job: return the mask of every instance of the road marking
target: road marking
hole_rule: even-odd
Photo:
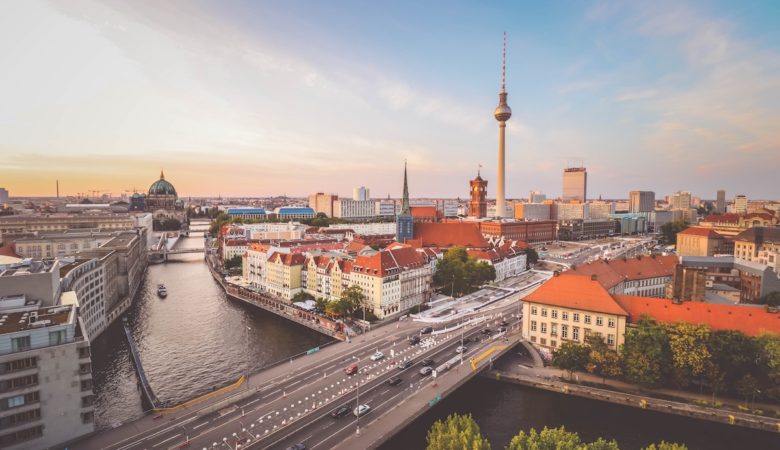
[[[390,391],[390,389],[388,389],[384,391],[379,393],[378,395],[383,395]]]
[[[245,404],[244,407],[251,405],[257,402],[262,400],[262,397],[255,399]]]
[[[275,386],[275,383],[271,383],[258,390],[258,392],[262,392]]]
[[[315,435],[313,434],[312,434],[308,436],[303,439],[302,442],[306,442],[307,441]]]
[[[277,389],[277,390],[271,392],[261,397],[262,398],[264,398],[272,395],[281,391],[281,389]]]
[[[198,419],[198,417],[194,416],[183,421],[175,425],[170,426],[155,433],[149,436],[143,437],[131,443],[118,448],[117,450],[121,450],[129,448],[149,439],[151,439],[159,435]],[[141,436],[144,433],[142,432],[121,442],[124,442],[135,437]]]
[[[193,430],[195,430],[199,428],[209,424],[209,422],[208,421],[197,425],[193,426]]]
[[[287,384],[286,387],[288,387],[301,383],[302,380],[297,380],[299,381],[296,381],[292,383]]]
[[[181,433],[179,433],[169,438],[154,445],[153,446],[153,447],[157,447],[162,445],[165,444],[165,443],[177,438],[177,437],[181,436]]]

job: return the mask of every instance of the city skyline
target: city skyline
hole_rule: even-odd
[[[780,133],[772,126],[778,116],[778,31],[771,26],[778,7],[770,2],[742,6],[719,2],[651,7],[616,3],[476,6],[453,4],[446,9],[412,4],[387,6],[307,5],[174,4],[164,9],[152,4],[88,3],[69,5],[25,1],[0,18],[5,67],[0,88],[6,101],[0,107],[4,184],[13,196],[53,195],[58,178],[62,196],[99,188],[116,194],[126,190],[145,191],[162,167],[183,196],[302,196],[321,191],[348,194],[354,186],[366,185],[376,197],[400,197],[398,167],[408,158],[414,197],[468,197],[468,183],[480,163],[492,186],[496,186],[495,125],[491,116],[500,87],[501,32],[508,33],[507,90],[512,92],[514,115],[507,128],[507,198],[523,198],[532,189],[560,197],[560,171],[575,160],[588,167],[589,197],[626,198],[630,190],[651,190],[662,196],[682,189],[713,200],[717,189],[725,189],[729,199],[740,192],[751,198],[771,198],[771,170],[777,166]]]

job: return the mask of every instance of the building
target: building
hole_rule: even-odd
[[[555,216],[554,218],[559,222],[564,222],[568,221],[590,219],[590,208],[591,204],[573,201],[571,202],[559,202],[552,205]]]
[[[392,222],[375,222],[371,223],[361,223],[339,224],[331,224],[327,229],[342,230],[351,230],[353,234],[347,233],[347,238],[350,239],[356,235],[366,236],[379,235],[394,235],[396,232],[396,224]]]
[[[375,203],[370,200],[355,200],[342,198],[335,201],[334,206],[333,217],[345,219],[369,219],[374,217],[376,209]]]
[[[726,212],[726,190],[718,190],[716,194],[715,211],[717,213],[722,214]]]
[[[517,243],[513,241],[508,241],[503,244],[488,250],[468,250],[469,256],[474,257],[477,261],[481,261],[493,266],[496,273],[495,282],[499,282],[507,278],[518,275],[527,270],[527,258],[525,250],[527,246],[521,246]]]
[[[572,241],[592,239],[607,237],[615,234],[616,222],[611,219],[588,219],[586,220],[578,219],[576,220],[563,221],[558,224],[558,238],[561,240]]]
[[[504,44],[502,56],[502,86],[499,95],[499,104],[494,112],[494,117],[499,123],[499,141],[497,171],[497,175],[496,208],[495,217],[500,218],[506,217],[505,210],[505,137],[506,121],[510,119],[512,114],[511,108],[508,106],[507,99],[508,94],[505,86],[506,70],[506,33],[504,33]]]
[[[579,275],[559,275],[556,271],[555,276],[523,299],[523,311],[522,334],[525,339],[529,340],[547,356],[551,356],[552,352],[565,342],[584,343],[588,335],[596,333],[600,334],[611,349],[618,350],[623,343],[628,314],[595,278]]]
[[[383,200],[379,200],[374,203],[375,209],[374,215],[380,217],[391,217],[395,215],[396,204],[394,200],[388,199]]]
[[[692,197],[690,192],[686,191],[679,191],[671,196],[670,203],[670,209],[677,210],[687,210],[691,208],[692,204]]]
[[[734,201],[734,212],[737,214],[747,214],[748,210],[748,198],[744,195],[736,195]]]
[[[316,193],[309,196],[309,207],[314,210],[315,214],[323,213],[328,217],[333,217],[334,209],[334,202],[338,199],[338,195],[320,193]]]
[[[725,240],[724,236],[709,228],[701,227],[689,227],[677,234],[676,254],[680,256],[713,256],[721,253],[725,253]]]
[[[88,250],[96,248],[111,240],[119,232],[92,230],[68,230],[63,232],[45,233],[38,233],[33,237],[18,238],[14,241],[17,254],[23,258],[42,259],[62,258],[82,250]]]
[[[43,306],[53,306],[59,302],[60,292],[59,273],[61,262],[56,260],[22,260],[21,262],[4,265],[0,272],[0,298],[9,296],[22,297]]]
[[[9,195],[8,191],[4,188],[0,188],[0,204],[4,204],[8,202],[9,200]]]
[[[244,239],[224,239],[221,246],[222,252],[222,257],[223,261],[227,261],[232,259],[238,256],[243,256],[248,249],[249,245],[248,241]]]
[[[652,212],[655,208],[655,193],[651,191],[631,191],[629,194],[629,212],[635,213],[644,212]]]
[[[648,217],[652,213],[620,213],[609,215],[609,218],[616,222],[616,233],[623,235],[643,234],[649,232]]]
[[[720,257],[682,257],[679,264],[684,268],[683,277],[675,278],[668,296],[682,300],[701,300],[701,291],[705,291],[705,299],[708,291],[713,289],[718,285],[729,286],[738,290],[738,296],[736,300],[740,303],[751,304],[758,303],[762,297],[772,292],[780,291],[780,277],[771,267],[754,262],[735,259],[729,255]],[[693,275],[696,270],[701,271],[701,275]],[[706,283],[702,288],[700,284],[702,280]],[[692,297],[686,297],[690,291]]]
[[[418,223],[414,224],[414,231],[413,239],[407,239],[408,243],[417,247],[432,247],[445,249],[456,246],[471,248],[485,249],[489,247],[488,243],[480,230],[482,223],[476,222],[464,222]]]
[[[288,253],[286,254],[275,252],[268,257],[265,267],[265,291],[287,300],[291,300],[302,288],[301,277],[301,273],[306,259],[304,255],[300,253]]]
[[[552,220],[525,221],[486,221],[477,223],[481,233],[485,236],[510,240],[521,241],[529,243],[540,242],[550,242],[557,239],[557,222]]]
[[[587,172],[585,167],[572,167],[570,168],[565,168],[563,174],[563,190],[562,201],[578,201],[583,203],[587,201]]]
[[[536,191],[530,191],[529,196],[529,203],[544,203],[546,199],[546,195],[540,192]]]
[[[34,449],[51,448],[94,431],[94,401],[89,340],[78,317],[76,304],[42,307],[40,303],[31,300],[8,299],[0,301],[0,388],[0,449]]]
[[[738,234],[734,239],[734,257],[741,260],[759,262],[760,257],[767,258],[780,252],[780,227],[752,227]],[[774,263],[774,257],[772,262]]]
[[[370,201],[370,190],[363,186],[353,188],[353,201]]]
[[[531,221],[546,220],[550,220],[551,209],[551,205],[538,203],[516,203],[514,207],[514,218],[520,220]]]
[[[482,218],[487,217],[487,203],[486,199],[488,182],[486,180],[482,179],[478,170],[478,174],[476,178],[470,181],[470,190],[469,217]]]
[[[402,201],[400,214],[396,216],[396,228],[395,232],[396,236],[396,241],[403,243],[410,239],[414,238],[414,220],[411,214],[410,207],[406,163],[405,163]]]
[[[771,227],[777,225],[778,221],[776,216],[767,212],[755,212],[741,215],[733,213],[719,214],[714,214],[706,216],[703,220],[699,221],[698,226],[709,228],[725,236],[735,236],[752,227]]]
[[[678,261],[678,257],[673,255],[665,256],[658,255],[640,256],[633,258],[621,258],[610,260],[601,259],[581,265],[573,266],[570,272],[576,274],[593,277],[611,294],[621,294],[663,298],[666,294],[666,286],[671,283]]]
[[[439,222],[443,217],[443,213],[438,209],[434,206],[410,206],[410,212],[412,217],[415,223],[428,223]]]
[[[615,203],[607,201],[593,201],[588,204],[588,218],[593,219],[605,219],[610,218],[611,215],[615,214]]]
[[[274,212],[279,220],[284,221],[289,221],[297,219],[309,219],[314,217],[316,213],[313,208],[307,207],[303,207],[288,206],[282,207],[275,208]]]
[[[161,169],[160,179],[154,182],[150,187],[147,195],[145,199],[145,205],[147,210],[154,211],[160,210],[171,211],[183,209],[183,202],[179,200],[177,193],[173,185],[165,179],[163,171]]]
[[[268,212],[263,208],[229,208],[225,211],[230,217],[234,219],[251,220],[264,220],[268,218]]]
[[[62,232],[75,229],[82,230],[86,229],[115,230],[124,230],[134,228],[135,222],[132,214],[118,214],[106,212],[98,213],[62,214],[41,214],[0,216],[0,236],[6,237],[10,235],[23,235],[36,232]]]

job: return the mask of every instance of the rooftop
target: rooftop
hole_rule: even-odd
[[[0,272],[0,277],[6,277],[27,275],[47,272],[51,271],[55,264],[55,261],[51,260],[28,260],[23,260],[20,265]]]
[[[673,255],[659,256],[641,256],[634,258],[606,260],[599,260],[574,267],[571,272],[588,276],[596,275],[598,280],[605,288],[610,289],[624,280],[638,280],[652,278],[672,276],[679,257]]]
[[[590,277],[567,272],[559,276],[555,276],[541,286],[535,291],[524,298],[524,301],[542,304],[624,316],[628,316],[627,312],[620,306],[600,283]]]
[[[709,228],[692,226],[678,233],[678,235],[699,236],[711,238],[720,238],[723,236]]]
[[[414,226],[414,239],[420,241],[422,247],[434,247],[447,248],[456,246],[460,246],[470,248],[487,248],[488,244],[484,237],[481,233],[478,224],[471,222],[443,222],[441,223],[416,223]]]
[[[55,307],[40,308],[34,311],[9,313],[0,315],[0,334],[12,333],[45,327],[65,324],[69,322],[71,313],[74,308],[59,306]]]

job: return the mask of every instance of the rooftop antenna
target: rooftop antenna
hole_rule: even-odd
[[[506,32],[504,32],[503,35],[503,40],[502,63],[502,87],[501,92],[504,93],[506,92],[505,87],[505,83],[506,61]]]

